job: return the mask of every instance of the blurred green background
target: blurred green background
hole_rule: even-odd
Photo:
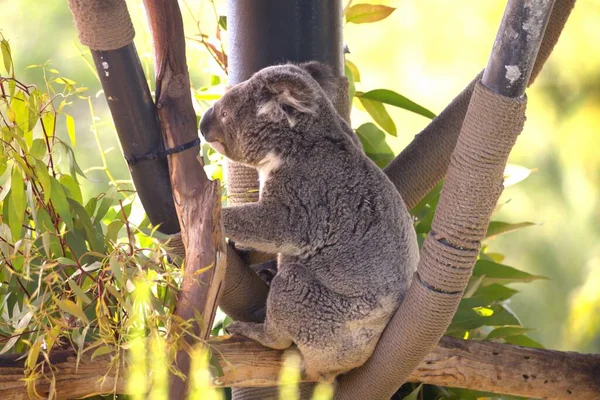
[[[534,86],[529,92],[528,120],[509,162],[537,170],[527,180],[507,189],[501,199],[500,219],[511,222],[532,221],[538,225],[497,238],[490,245],[491,250],[506,253],[505,263],[551,279],[530,284],[513,299],[510,307],[522,318],[525,326],[538,329],[530,335],[552,349],[600,352],[600,208],[600,47],[596,44],[600,34],[600,0],[580,0],[551,58]],[[437,113],[485,66],[506,1],[380,0],[369,2],[398,8],[389,18],[373,24],[347,25],[344,34],[351,53],[347,57],[360,68],[362,79],[359,90],[390,88]],[[111,170],[116,179],[128,180],[129,176],[98,80],[85,60],[90,60],[89,52],[78,41],[67,1],[0,0],[0,31],[11,43],[17,75],[25,82],[43,84],[41,69],[27,67],[49,61],[61,74],[89,88],[86,94],[91,96],[95,117],[93,122],[86,99],[76,100],[66,111],[75,117],[77,133],[76,153],[80,164],[90,178],[83,197],[108,188],[106,174],[93,168],[102,164],[98,146],[91,132],[95,124]],[[193,36],[201,32],[214,36],[216,24],[211,3],[206,0],[190,0],[182,4],[187,36]],[[202,45],[188,40],[188,63],[194,88],[208,84],[211,75],[224,75]],[[399,152],[429,121],[424,118],[404,111],[388,108],[398,128],[398,138],[387,138],[395,152]],[[146,72],[152,77],[152,58],[148,27],[141,1],[127,1],[136,29],[136,45]],[[352,117],[355,128],[370,118],[356,104]],[[226,1],[216,1],[217,13],[226,15]],[[59,134],[66,135],[65,122],[61,120]]]

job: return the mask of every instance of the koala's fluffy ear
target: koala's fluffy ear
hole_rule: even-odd
[[[310,74],[313,79],[319,84],[324,91],[326,95],[333,105],[336,110],[345,121],[349,122],[350,116],[350,101],[348,96],[349,82],[345,76],[339,76],[335,75],[331,67],[320,62],[313,61],[302,63],[297,65]]]
[[[258,115],[265,115],[275,122],[286,120],[292,128],[297,122],[297,118],[299,114],[316,114],[316,105],[314,101],[314,94],[312,88],[308,85],[298,81],[297,83],[294,78],[274,83],[268,86],[269,99],[261,105],[258,110]]]

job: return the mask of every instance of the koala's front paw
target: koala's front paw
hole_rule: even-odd
[[[244,322],[235,321],[235,322],[230,323],[225,329],[226,332],[232,335],[237,335],[246,336],[248,335],[244,334],[245,330],[244,325],[248,324]]]
[[[266,347],[269,347],[275,349],[284,349],[290,346],[292,342],[289,338],[282,336],[276,332],[272,331],[266,332],[264,323],[241,322],[237,321],[227,326],[226,331],[231,334],[241,335],[254,340]]]

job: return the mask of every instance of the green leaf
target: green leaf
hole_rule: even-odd
[[[94,214],[96,210],[97,203],[97,199],[94,197],[93,197],[86,203],[85,207],[84,207],[87,213],[90,218],[93,217]]]
[[[103,242],[103,238],[99,236],[93,226],[89,216],[83,206],[75,201],[69,198],[69,203],[70,207],[74,210],[77,217],[77,222],[81,224],[85,233],[85,237],[90,245],[91,250],[97,252],[102,253],[104,250]]]
[[[111,243],[116,243],[117,239],[118,239],[118,235],[121,229],[124,225],[124,222],[119,220],[115,220],[110,223],[107,227],[107,232],[105,238],[107,244],[113,242]]]
[[[73,291],[78,298],[85,304],[90,304],[91,302],[90,298],[86,295],[84,291],[72,280],[74,279],[69,279],[68,282],[69,286]]]
[[[114,205],[116,197],[117,191],[115,187],[111,187],[105,194],[102,198],[94,220],[94,224],[101,220],[106,214],[110,208],[110,207]]]
[[[12,172],[11,181],[11,193],[9,199],[9,222],[12,238],[16,241],[21,238],[21,234],[26,206],[25,191],[23,178],[20,170],[14,167]]]
[[[520,325],[520,321],[511,313],[505,309],[502,305],[494,305],[490,307],[471,309],[466,309],[462,307],[459,307],[447,331],[448,333],[457,332],[462,332],[467,331],[485,326],[495,326],[516,325]]]
[[[534,330],[533,329],[521,327],[522,326],[506,326],[500,327],[495,329],[488,334],[486,340],[494,339],[499,338],[504,338],[512,336],[522,335]]]
[[[226,31],[227,29],[227,16],[224,15],[220,15],[218,18],[218,23],[221,28]]]
[[[505,338],[505,342],[510,344],[527,347],[535,348],[544,349],[544,346],[538,342],[524,335],[518,335],[516,336],[510,336]]]
[[[36,160],[35,166],[34,167],[37,178],[42,187],[43,194],[44,198],[44,204],[47,205],[51,198],[52,189],[50,177],[47,166],[40,160]]]
[[[29,111],[28,116],[28,122],[27,131],[29,132],[33,130],[39,118],[38,108],[39,98],[39,90],[35,90],[30,93],[29,97],[28,110]]]
[[[65,114],[66,118],[66,124],[69,137],[72,145],[75,146],[76,142],[75,131],[75,124],[74,120],[72,116],[68,114]]]
[[[418,385],[415,390],[413,390],[410,394],[403,398],[405,399],[402,400],[418,400],[419,398],[419,394],[421,391],[423,385],[422,383]]]
[[[67,86],[71,86],[77,83],[74,81],[68,78],[64,77],[60,77],[55,80],[57,83],[62,84]]]
[[[385,89],[377,89],[365,93],[361,93],[358,97],[376,101],[398,107],[415,113],[431,119],[436,118],[434,113],[409,99],[391,90]]]
[[[397,132],[396,127],[393,121],[382,103],[378,101],[367,99],[363,97],[357,91],[357,96],[367,112],[369,113],[376,123],[380,125],[384,130],[393,136],[397,136]]]
[[[39,207],[37,210],[36,215],[37,219],[36,220],[36,231],[39,235],[45,232],[54,232],[54,227],[51,218],[45,208]]]
[[[14,122],[23,133],[27,133],[28,120],[29,116],[28,101],[23,91],[19,90],[11,99],[10,107],[14,113]]]
[[[12,168],[7,168],[5,172],[0,176],[0,185],[2,186],[2,190],[0,192],[0,202],[2,202],[10,192],[12,182],[11,180],[12,172]]]
[[[54,112],[52,111],[47,111],[43,113],[42,118],[42,123],[44,127],[46,134],[50,137],[54,136],[55,130],[55,122],[56,116]]]
[[[62,175],[60,178],[60,182],[67,190],[67,196],[76,201],[80,205],[83,203],[81,190],[79,185],[77,181],[73,177],[69,175]]]
[[[77,262],[69,258],[63,257],[59,257],[55,260],[61,264],[69,266],[77,266]]]
[[[381,168],[385,167],[394,158],[394,154],[391,149],[385,141],[385,133],[383,132],[372,123],[366,123],[357,128],[356,130],[365,152],[369,158],[370,158]]]
[[[499,305],[496,305],[491,307],[495,312],[487,318],[486,325],[493,326],[504,326],[508,325],[513,326],[519,326],[521,323],[517,317],[510,311],[503,306]]]
[[[73,229],[73,219],[65,191],[64,187],[54,177],[50,176],[51,186],[51,200],[52,204],[58,213],[62,220],[66,225],[68,229]]]
[[[356,4],[345,11],[346,23],[354,23],[358,24],[363,23],[370,23],[382,20],[388,17],[396,8],[381,5],[361,4]]]
[[[536,225],[532,222],[523,222],[514,224],[500,221],[491,221],[486,234],[486,238],[499,235],[505,233],[516,230],[526,227]]]
[[[123,276],[123,275],[120,264],[115,256],[112,256],[109,261],[111,272],[112,270],[113,275],[119,284],[123,286],[125,282]]]
[[[113,348],[109,346],[103,345],[104,346],[100,346],[92,353],[91,358],[92,362],[96,357],[99,357],[104,355],[109,354],[113,351]]]
[[[78,164],[76,160],[75,155],[71,147],[66,144],[66,143],[62,141],[56,142],[61,145],[64,149],[67,155],[69,166],[69,170],[71,175],[75,180],[77,174],[85,178],[85,173],[81,169]]]
[[[501,283],[503,284],[515,282],[529,282],[540,279],[549,279],[543,276],[533,275],[512,267],[486,260],[478,260],[475,265],[473,273],[473,276],[480,276],[485,275],[485,284],[496,283]]]
[[[355,82],[360,82],[361,78],[360,73],[357,66],[352,62],[346,58],[345,63],[345,68],[347,68],[350,72],[353,78],[354,83]]]
[[[497,283],[492,283],[492,284],[478,288],[475,292],[468,300],[478,301],[477,305],[490,305],[495,302],[499,302],[504,301],[510,298],[514,295],[520,291],[505,286]],[[485,276],[475,277],[480,278]]]
[[[88,320],[80,304],[77,304],[70,300],[66,299],[64,300],[58,300],[57,303],[60,308],[64,311],[78,318],[87,324]]]
[[[355,84],[354,77],[352,72],[348,67],[346,64],[344,68],[345,76],[347,77],[349,85],[349,98],[352,99],[354,98],[356,90],[355,88]]]
[[[44,139],[41,139],[37,138],[39,139],[34,139],[30,148],[28,155],[32,156],[38,159],[39,160],[41,160],[46,153],[46,144]]]
[[[10,46],[7,40],[3,39],[0,42],[0,46],[3,59],[4,67],[6,71],[9,76],[11,74],[12,60]]]

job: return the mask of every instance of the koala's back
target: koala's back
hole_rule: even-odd
[[[337,375],[363,364],[372,352],[380,335],[404,296],[418,262],[418,249],[415,234],[408,211],[394,186],[378,167],[348,141],[337,142],[325,140],[283,164],[264,188],[263,196],[283,202],[289,211],[290,229],[300,230],[306,240],[300,255],[280,254],[280,270],[273,281],[267,309],[268,318],[280,325],[299,347],[304,357],[308,373]]]
[[[283,166],[265,187],[264,196],[275,196],[286,205],[292,215],[290,219],[294,224],[291,229],[301,230],[306,240],[303,253],[298,256],[283,255],[288,262],[302,262],[315,276],[337,292],[342,294],[381,293],[382,288],[389,286],[396,291],[407,284],[415,269],[418,258],[417,242],[410,216],[397,190],[381,170],[358,149],[349,145],[347,141],[336,142],[324,139]]]

